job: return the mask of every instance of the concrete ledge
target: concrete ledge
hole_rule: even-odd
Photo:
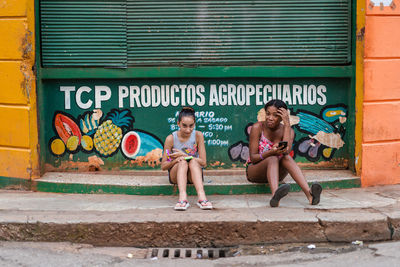
[[[0,224],[0,240],[11,241],[49,241],[53,242],[66,241],[80,243],[86,243],[101,246],[118,246],[157,247],[168,246],[185,247],[189,246],[196,247],[231,246],[239,244],[296,242],[319,242],[326,241],[323,230],[313,212],[293,209],[289,218],[280,212],[275,212],[272,217],[268,215],[271,209],[259,208],[256,212],[248,209],[227,209],[222,211],[212,212],[197,211],[190,213],[175,213],[171,214],[171,210],[156,210],[151,213],[144,211],[136,211],[129,214],[88,212],[84,214],[71,212],[62,214],[58,212],[6,212],[7,221],[3,220]]]
[[[371,212],[360,210],[355,211],[347,210],[342,211],[338,211],[326,213],[322,213],[318,215],[322,225],[325,229],[325,234],[328,241],[341,242],[350,242],[355,240],[374,241],[391,240],[391,232],[388,223],[388,218],[384,215],[373,211]]]
[[[388,207],[378,208],[376,209],[386,215],[388,217],[388,221],[389,225],[391,231],[392,239],[396,240],[400,240],[400,203],[396,203],[395,205],[392,205]],[[400,197],[400,193],[398,193],[399,195]]]
[[[278,208],[269,208],[270,195],[212,195],[207,197],[213,202],[214,210],[204,211],[195,206],[197,198],[189,195],[188,200],[192,206],[185,212],[172,211],[177,200],[177,196],[148,196],[97,194],[61,194],[4,190],[0,191],[0,240],[11,241],[43,241],[54,242],[65,241],[105,246],[164,247],[220,247],[244,244],[301,242],[349,242],[357,240],[370,241],[381,241],[400,238],[400,185],[368,188],[361,188],[326,190],[322,192],[320,205],[310,206],[303,192],[291,192],[282,200]]]
[[[291,222],[271,222],[267,223],[253,222],[205,222],[201,223],[187,222],[183,224],[177,223],[157,223],[153,222],[120,224],[112,223],[82,224],[47,224],[43,223],[29,224],[0,224],[0,240],[7,241],[40,241],[85,243],[100,246],[168,247],[213,247],[232,246],[240,244],[273,243],[298,242],[316,242],[325,241],[322,232],[318,230],[318,224]],[[308,237],[296,236],[294,232],[305,231]]]
[[[239,210],[226,210],[222,213],[202,212],[186,214],[182,213],[175,213],[176,218],[172,218],[171,212],[157,211],[151,214],[137,211],[131,214],[123,215],[119,213],[94,213],[78,214],[74,213],[62,214],[55,212],[34,213],[29,215],[28,212],[23,213],[5,214],[9,221],[0,223],[0,240],[7,241],[34,241],[86,243],[99,246],[169,247],[215,247],[232,246],[240,244],[274,243],[313,242],[350,242],[355,240],[374,241],[391,240],[390,230],[385,216],[374,213],[357,213],[357,219],[344,219],[353,212],[328,213],[318,214],[319,222],[315,213],[296,209],[273,212],[266,208],[257,210],[256,216],[253,211]]]

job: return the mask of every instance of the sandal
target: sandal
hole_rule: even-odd
[[[315,205],[319,204],[320,200],[320,196],[322,191],[322,186],[318,183],[313,183],[311,186],[310,195],[311,193],[312,199],[311,205]]]
[[[190,205],[188,201],[186,200],[181,200],[183,201],[178,201],[174,208],[174,210],[181,211],[186,211],[189,206],[190,208]],[[185,206],[181,206],[183,203],[184,205]],[[181,205],[179,206],[177,206],[179,204]]]
[[[213,209],[213,207],[211,203],[210,201],[206,200],[199,200],[197,203],[197,205],[200,209],[205,210],[209,210]],[[207,203],[210,203],[211,205],[207,205]]]
[[[285,196],[289,193],[290,189],[290,185],[288,184],[284,184],[280,186],[279,186],[274,195],[271,199],[270,202],[270,206],[273,207],[278,207],[279,205],[279,201]]]

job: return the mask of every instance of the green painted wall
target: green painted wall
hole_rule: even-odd
[[[100,164],[103,169],[128,169],[159,168],[162,144],[168,134],[177,129],[176,116],[182,105],[192,105],[198,113],[196,129],[202,131],[205,136],[208,164],[208,168],[222,168],[243,167],[247,154],[247,140],[246,126],[257,121],[257,115],[266,101],[272,98],[280,98],[288,104],[292,114],[293,121],[300,120],[293,125],[296,133],[294,149],[296,161],[312,167],[347,167],[351,148],[348,147],[349,137],[347,120],[349,116],[350,96],[350,79],[330,78],[221,78],[172,79],[168,78],[150,79],[110,79],[44,80],[42,91],[41,121],[42,155],[48,169],[79,169],[84,166]],[[116,138],[122,140],[128,132],[130,137],[120,144],[117,140],[114,148],[108,150],[109,156],[100,146],[100,142],[95,140],[100,126],[110,117],[112,110],[116,114],[126,114],[131,119],[121,119],[125,124]],[[141,139],[141,146],[136,154],[129,149],[129,144]],[[94,109],[101,110],[103,115],[96,123],[92,119]],[[85,128],[96,127],[96,129],[85,134]],[[94,142],[91,150],[90,139]]]

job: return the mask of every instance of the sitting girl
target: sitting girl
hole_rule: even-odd
[[[287,195],[290,189],[289,184],[284,184],[278,187],[278,183],[283,180],[288,172],[304,192],[310,204],[315,205],[319,203],[322,190],[321,184],[313,183],[310,189],[305,178],[297,164],[289,154],[294,140],[294,132],[290,125],[289,116],[286,104],[280,100],[270,100],[264,107],[266,114],[265,121],[261,121],[254,124],[251,129],[249,140],[249,154],[248,165],[246,169],[247,179],[251,182],[268,182],[273,196],[269,203],[271,207],[278,207],[280,199]]]
[[[183,107],[179,114],[178,121],[179,130],[172,133],[165,139],[164,150],[161,166],[162,170],[169,170],[169,179],[172,184],[178,184],[179,194],[179,200],[173,209],[178,210],[186,210],[190,205],[187,199],[186,187],[188,182],[194,184],[198,195],[197,205],[202,209],[212,209],[212,204],[207,199],[204,191],[203,182],[203,177],[202,168],[206,166],[206,154],[204,142],[204,137],[201,132],[194,130],[195,126],[195,112],[193,108],[189,107]]]

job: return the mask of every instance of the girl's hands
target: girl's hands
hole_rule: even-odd
[[[284,124],[285,125],[286,125],[290,126],[290,122],[288,110],[284,108],[279,108],[277,112],[277,113],[281,118]]]
[[[176,149],[172,149],[172,151],[173,153],[169,155],[172,159],[175,159],[179,157],[185,157],[188,155],[180,150]]]
[[[185,161],[185,157],[183,156],[179,156],[181,157],[178,157],[175,159],[177,163],[178,162]]]

